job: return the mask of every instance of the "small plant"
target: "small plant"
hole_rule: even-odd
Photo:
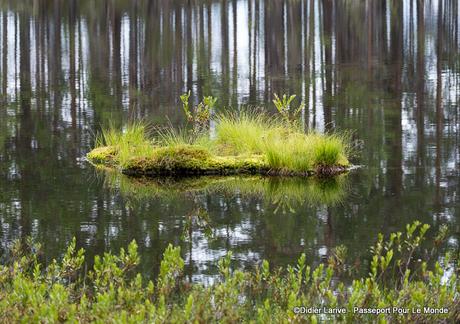
[[[191,95],[191,90],[181,95],[180,99],[182,103],[183,109],[188,121],[192,124],[194,134],[197,134],[207,129],[210,119],[212,110],[217,102],[217,98],[211,96],[207,96],[203,97],[202,101],[196,106],[192,107],[189,100]]]
[[[273,102],[279,113],[282,117],[284,121],[290,124],[297,124],[299,116],[305,106],[303,102],[294,110],[291,106],[292,101],[296,98],[296,95],[289,96],[284,93],[281,99],[275,92]]]
[[[345,272],[347,267],[346,263],[347,253],[348,252],[347,247],[343,245],[340,245],[332,249],[332,253],[329,257],[328,259],[328,263],[329,267],[333,268],[338,274]]]
[[[149,124],[142,120],[140,121],[130,121],[127,126],[121,129],[112,125],[105,129],[103,129],[100,135],[96,137],[96,149],[89,153],[88,157],[92,160],[102,160],[114,157],[117,164],[124,167],[133,156],[145,158],[152,156],[152,148],[155,144],[150,135],[150,128]]]
[[[191,95],[191,91],[189,90],[188,92],[181,95],[180,98],[181,101],[183,106],[183,110],[187,118],[190,122],[193,121],[193,115],[190,107],[189,100],[189,99]]]
[[[371,262],[371,278],[383,286],[400,287],[404,286],[408,279],[419,278],[426,275],[426,271],[427,263],[434,254],[420,248],[430,226],[416,221],[414,223],[406,225],[406,233],[398,232],[392,233],[387,241],[384,241],[383,235],[379,235],[377,242],[371,249],[373,256]],[[434,240],[434,250],[439,244],[445,240],[447,231],[445,226],[441,226],[439,231]]]

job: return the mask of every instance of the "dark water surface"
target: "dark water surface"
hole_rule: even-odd
[[[44,244],[45,258],[58,257],[73,236],[91,255],[120,248],[136,238],[143,258],[143,271],[155,274],[163,249],[170,243],[181,246],[192,280],[208,281],[216,270],[216,261],[230,249],[241,266],[248,267],[264,258],[278,265],[290,264],[304,251],[311,263],[321,262],[338,243],[348,245],[351,258],[364,258],[377,233],[403,230],[405,224],[417,219],[437,227],[445,223],[451,227],[450,246],[457,247],[460,228],[460,115],[458,105],[460,93],[459,6],[456,0],[391,0],[203,1],[136,1],[128,0],[2,1],[0,8],[0,245],[5,249],[14,239],[30,236]],[[274,93],[296,93],[307,103],[303,120],[306,126],[322,130],[353,130],[355,139],[361,142],[361,155],[353,162],[364,165],[338,184],[321,184],[318,191],[310,182],[236,179],[224,188],[183,192],[170,183],[140,184],[125,178],[98,173],[83,158],[93,144],[95,133],[112,123],[123,126],[130,119],[144,118],[150,122],[185,124],[177,97],[188,89],[192,89],[194,103],[203,95],[217,96],[219,108],[246,109],[253,106],[273,108],[270,101]]]

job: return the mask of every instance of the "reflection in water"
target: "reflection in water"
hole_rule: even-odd
[[[270,229],[270,235],[264,239],[275,250],[286,243],[284,239],[293,235],[297,221],[295,220],[288,227],[289,221],[281,228],[277,229],[278,221],[285,221],[292,217],[299,218],[308,210],[313,210],[326,205],[330,207],[336,206],[346,199],[347,182],[346,174],[327,179],[315,178],[244,176],[212,177],[213,176],[183,178],[179,179],[171,178],[154,179],[150,178],[133,178],[122,175],[113,170],[108,170],[104,176],[106,186],[115,193],[120,193],[131,207],[140,208],[146,204],[151,204],[158,207],[163,206],[186,206],[187,213],[181,216],[179,228],[183,231],[177,239],[185,248],[189,268],[192,278],[205,279],[206,269],[217,266],[217,261],[230,249],[237,251],[244,263],[256,261],[260,254],[253,250],[253,241],[259,234],[254,233],[254,229]],[[315,246],[316,236],[299,233],[301,246]],[[289,247],[288,251],[281,248],[279,252],[294,259],[301,250],[295,247]],[[307,217],[304,221],[312,226],[316,223]],[[256,211],[259,217],[248,217]],[[276,265],[278,255],[272,260]],[[251,260],[246,260],[246,256],[252,256]],[[280,234],[282,241],[276,241]]]
[[[178,196],[185,196],[193,197],[205,193],[209,195],[220,194],[232,195],[237,194],[247,198],[258,197],[275,206],[274,211],[295,211],[295,207],[300,204],[320,205],[324,204],[332,206],[342,203],[346,196],[346,175],[342,174],[335,177],[326,178],[282,177],[250,176],[210,176],[178,178],[133,178],[121,175],[117,171],[111,170],[106,172],[105,179],[108,187],[138,202],[147,199],[156,198],[173,200]]]
[[[351,194],[339,205],[297,206],[290,215],[263,209],[257,197],[242,196],[232,199],[219,193],[205,195],[205,202],[212,206],[211,221],[221,223],[222,229],[217,237],[225,248],[212,250],[203,236],[196,239],[193,273],[211,273],[213,261],[228,249],[236,250],[238,259],[248,264],[263,257],[280,264],[290,262],[303,250],[316,262],[336,244],[346,244],[354,257],[363,256],[378,231],[388,232],[402,229],[403,225],[415,219],[437,226],[446,222],[459,234],[460,201],[459,62],[459,8],[457,0],[371,0],[367,1],[297,0],[146,1],[108,0],[35,0],[13,1],[0,0],[0,242],[3,247],[14,238],[30,235],[45,243],[46,257],[55,256],[72,236],[95,253],[124,246],[135,237],[152,268],[167,243],[179,244],[186,216],[193,212],[186,199],[170,204],[157,200],[138,205],[118,194],[106,189],[82,158],[91,146],[95,133],[110,122],[121,125],[131,118],[145,118],[156,123],[184,124],[177,98],[182,92],[191,88],[195,102],[204,95],[218,96],[220,106],[243,110],[247,105],[269,107],[273,93],[295,93],[307,104],[303,119],[305,126],[322,130],[348,129],[364,144],[358,163],[367,167],[350,175]]]

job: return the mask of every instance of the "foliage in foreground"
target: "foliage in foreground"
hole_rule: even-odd
[[[342,247],[336,248],[330,257],[327,265],[321,264],[315,270],[306,265],[305,254],[299,258],[297,264],[284,270],[272,270],[266,260],[249,273],[231,269],[231,253],[218,263],[220,277],[213,285],[206,287],[199,284],[187,282],[183,275],[184,262],[180,255],[180,249],[169,246],[165,251],[156,282],[145,282],[141,274],[136,274],[133,270],[139,262],[136,243],[132,241],[127,251],[122,249],[118,256],[108,253],[95,259],[93,268],[86,273],[84,266],[84,250],[77,251],[74,239],[60,262],[54,261],[45,268],[40,264],[37,246],[28,241],[22,244],[16,243],[8,255],[8,262],[0,267],[0,321],[7,323],[15,321],[34,322],[147,322],[233,323],[238,322],[270,323],[315,322],[323,320],[338,322],[454,322],[460,319],[459,293],[460,288],[458,280],[459,262],[446,253],[442,260],[429,267],[425,261],[417,262],[418,258],[428,258],[433,251],[428,252],[420,247],[428,227],[417,222],[407,226],[405,233],[393,233],[386,242],[381,235],[373,248],[368,277],[355,279],[349,287],[336,279],[354,271],[345,264],[346,249]],[[296,314],[295,309],[302,306],[309,307],[344,308],[347,313],[338,315],[316,314]],[[408,309],[407,313],[393,312],[378,315],[353,312],[354,307],[365,309],[394,307]],[[449,309],[447,314],[423,314],[424,307]],[[444,227],[434,239],[434,248],[440,245],[447,235]],[[422,309],[421,315],[410,311],[418,308]]]

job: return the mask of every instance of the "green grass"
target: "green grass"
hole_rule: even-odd
[[[348,167],[349,144],[345,136],[321,134],[314,132],[304,133],[293,124],[288,123],[277,117],[271,117],[264,114],[246,113],[234,114],[230,113],[217,116],[215,134],[188,132],[184,130],[177,130],[172,127],[156,131],[154,136],[149,136],[148,128],[142,123],[132,123],[121,131],[111,128],[104,130],[97,142],[98,149],[88,154],[90,160],[97,163],[103,162],[103,155],[107,151],[101,151],[100,147],[112,147],[106,161],[112,164],[117,164],[123,169],[136,170],[156,169],[155,165],[161,168],[165,167],[172,172],[190,167],[194,173],[207,173],[206,167],[210,167],[208,172],[217,174],[242,170],[262,171],[274,174],[287,174],[306,175],[325,168]],[[167,157],[161,155],[168,151]]]
[[[216,144],[219,145],[222,154],[262,154],[267,140],[280,131],[282,131],[282,127],[277,118],[271,119],[267,116],[263,114],[255,115],[257,114],[240,113],[242,114],[229,113],[231,114],[222,114],[218,116],[216,130]]]
[[[149,137],[149,127],[145,122],[139,121],[141,122],[130,122],[124,129],[120,130],[111,125],[108,129],[104,129],[100,135],[96,137],[96,148],[107,147],[112,148],[112,154],[111,158],[122,167],[127,166],[132,158],[135,157],[152,158],[155,144],[153,139]],[[95,152],[99,154],[98,158],[99,162],[103,158],[100,150]],[[89,153],[88,157],[93,160],[94,151]]]
[[[230,252],[218,262],[216,280],[208,286],[189,281],[189,276],[184,273],[185,265],[180,248],[169,245],[164,251],[156,280],[149,280],[135,269],[140,262],[137,244],[133,242],[118,254],[108,252],[94,258],[94,266],[87,266],[84,249],[77,250],[75,239],[71,241],[67,250],[59,260],[42,263],[41,247],[30,240],[16,241],[6,253],[0,265],[0,323],[7,323],[204,323],[453,323],[460,321],[460,284],[459,280],[460,266],[458,251],[441,252],[448,237],[447,227],[443,226],[433,239],[425,240],[429,226],[415,222],[406,226],[406,231],[391,234],[385,241],[381,234],[362,264],[368,268],[367,276],[360,276],[353,256],[349,257],[343,245],[331,250],[328,260],[312,268],[304,253],[293,264],[284,269],[272,268],[268,261],[261,260],[250,269],[243,270],[233,267],[234,258]],[[343,314],[315,314],[298,312],[299,307],[327,309],[345,309]],[[446,308],[449,312],[439,314],[425,313],[423,307],[435,309]],[[380,309],[380,314],[355,311],[355,307],[363,310]],[[408,310],[404,313],[394,311],[393,307]]]
[[[221,152],[233,154],[262,154],[271,168],[282,171],[308,172],[319,166],[349,166],[347,156],[350,150],[346,136],[321,134],[314,132],[304,133],[293,124],[288,123],[277,117],[269,117],[263,114],[243,113],[239,115],[232,114],[218,116],[216,131],[217,138],[216,142],[221,146]]]

